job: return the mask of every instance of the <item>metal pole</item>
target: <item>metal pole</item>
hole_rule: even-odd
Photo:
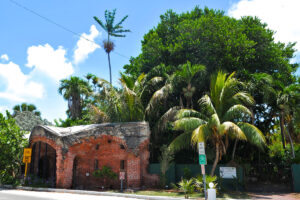
[[[207,196],[206,185],[206,178],[205,174],[203,174],[203,178],[204,190],[205,200],[207,200]]]
[[[121,179],[121,192],[123,192],[123,179]]]

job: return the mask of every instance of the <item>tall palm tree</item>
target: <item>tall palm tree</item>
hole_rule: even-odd
[[[244,121],[250,121],[252,113],[245,105],[250,105],[254,103],[253,98],[247,93],[241,90],[243,83],[234,78],[234,73],[228,76],[220,71],[216,74],[212,75],[210,85],[210,95],[204,95],[199,101],[202,112],[191,109],[182,109],[178,112],[176,117],[177,119],[174,123],[174,129],[185,131],[180,135],[170,144],[170,148],[174,151],[188,147],[190,143],[195,144],[198,142],[205,142],[208,140],[215,146],[215,160],[210,174],[213,175],[217,165],[224,154],[226,154],[230,138],[237,138],[240,140],[246,140],[262,149],[265,143],[265,138],[259,129],[253,125]]]
[[[278,92],[276,101],[277,105],[279,120],[282,138],[283,142],[284,142],[285,135],[287,135],[291,146],[292,157],[295,158],[295,154],[293,142],[290,131],[291,132],[292,132],[294,127],[293,122],[294,122],[293,118],[296,118],[297,113],[299,112],[300,100],[300,88],[299,84],[292,84],[282,89],[284,90]],[[285,148],[285,144],[283,144],[284,149]],[[288,130],[286,132],[286,129],[290,129]]]
[[[13,108],[14,113],[13,115],[17,114],[16,113],[16,112],[20,112],[27,111],[34,113],[34,115],[38,116],[42,116],[41,115],[40,111],[38,111],[36,106],[33,104],[22,103],[21,105],[15,105]]]
[[[60,81],[60,86],[58,90],[58,91],[68,102],[68,113],[72,119],[78,119],[81,117],[84,99],[90,95],[92,91],[90,86],[87,81],[84,80],[78,77],[72,76],[71,75],[70,79],[64,79]]]
[[[129,32],[131,31],[127,29],[123,29],[122,24],[128,17],[128,15],[127,15],[121,19],[118,23],[114,24],[115,19],[116,9],[115,9],[112,11],[105,10],[105,23],[95,16],[94,17],[94,18],[99,25],[107,32],[107,40],[104,40],[104,48],[108,56],[109,69],[110,73],[110,84],[112,84],[111,62],[110,59],[110,52],[114,50],[114,44],[111,40],[110,42],[110,36],[115,37],[125,37],[126,35],[121,33]]]

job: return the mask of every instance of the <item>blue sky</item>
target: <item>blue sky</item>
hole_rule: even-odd
[[[0,7],[0,112],[11,109],[14,105],[24,102],[35,104],[42,113],[42,117],[51,120],[66,117],[65,112],[67,108],[67,103],[58,93],[59,80],[73,75],[82,77],[88,73],[93,73],[102,78],[109,79],[107,56],[100,46],[86,41],[55,25],[14,4],[16,2],[28,8],[76,33],[92,40],[99,44],[106,38],[106,33],[94,22],[93,15],[103,19],[105,10],[117,9],[117,20],[128,14],[128,19],[124,22],[124,27],[129,29],[133,32],[127,34],[127,38],[113,39],[116,45],[115,52],[111,56],[112,63],[113,83],[117,86],[119,73],[124,65],[128,63],[129,57],[138,55],[141,51],[141,41],[145,33],[158,24],[160,15],[171,9],[179,13],[192,10],[196,5],[223,10],[229,15],[238,18],[244,15],[256,15],[269,24],[270,28],[276,30],[275,39],[285,42],[298,41],[297,49],[300,49],[300,28],[296,26],[300,17],[296,9],[300,7],[298,0],[188,0],[153,0],[149,1],[133,0],[114,0],[110,1],[92,0],[42,0],[0,0]],[[300,54],[297,52],[294,62],[300,62]]]

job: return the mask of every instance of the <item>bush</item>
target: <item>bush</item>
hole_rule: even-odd
[[[94,177],[108,179],[106,178],[111,179],[115,179],[117,178],[117,174],[116,173],[112,171],[111,167],[107,166],[103,166],[102,169],[95,170],[93,173],[93,175]]]
[[[196,188],[199,192],[203,192],[204,188],[203,180],[203,176],[201,175],[199,175],[195,178],[193,178],[194,184]],[[217,176],[211,176],[207,175],[206,178],[206,186],[207,190],[209,187],[209,183],[211,183],[211,181],[214,185],[214,187],[212,188],[216,189],[217,185]]]
[[[188,199],[190,194],[193,194],[194,192],[195,187],[194,184],[193,179],[188,180],[184,179],[183,179],[178,183],[178,187],[177,187],[180,191],[184,193],[186,199]]]
[[[5,118],[0,112],[0,147],[1,151],[0,158],[0,182],[3,184],[16,184],[17,181],[21,174],[22,157],[23,149],[27,145],[27,141],[24,136],[25,132],[20,130],[15,121],[12,117],[8,111]]]

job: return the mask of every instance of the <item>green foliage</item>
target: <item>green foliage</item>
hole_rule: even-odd
[[[117,174],[116,173],[112,171],[111,167],[107,166],[103,166],[102,169],[95,170],[93,173],[93,176],[98,178],[109,179],[115,179],[117,178]]]
[[[203,177],[202,175],[198,175],[197,177],[193,178],[195,186],[195,187],[199,192],[203,192],[204,188]],[[210,188],[209,185],[209,183],[213,183],[214,185],[213,189],[217,189],[218,181],[218,180],[217,176],[212,176],[206,175],[206,187],[207,189]]]
[[[60,81],[60,85],[58,91],[61,95],[63,95],[64,99],[68,101],[68,109],[67,113],[69,117],[70,118],[74,120],[77,119],[81,119],[84,106],[84,100],[88,98],[91,94],[92,90],[91,87],[88,82],[80,78],[75,76],[71,76],[70,79],[64,79]]]
[[[184,193],[186,199],[190,198],[189,197],[189,195],[193,194],[194,192],[195,187],[193,183],[193,179],[187,180],[188,179],[183,179],[178,183],[178,187],[177,187],[180,191]]]
[[[161,170],[161,184],[163,188],[166,185],[167,181],[166,173],[172,163],[171,164],[172,160],[173,162],[174,156],[173,152],[171,152],[167,145],[163,145],[161,148],[161,155],[159,159]]]
[[[41,116],[40,110],[39,112],[34,104],[21,103],[23,104],[19,105],[15,105],[13,108],[13,112],[14,111],[13,115],[14,117],[17,113],[27,111],[34,113],[37,116]]]
[[[173,141],[170,145],[170,149],[177,150],[182,147],[186,147],[183,143],[187,142],[182,138],[190,135],[186,133],[192,133],[191,139],[193,144],[210,141],[215,146],[216,154],[215,159],[211,173],[212,176],[217,164],[226,153],[228,148],[229,138],[232,139],[236,138],[240,140],[246,140],[262,149],[265,144],[265,140],[264,136],[258,128],[246,122],[248,116],[251,116],[251,112],[246,106],[254,103],[252,96],[240,89],[243,87],[244,83],[235,78],[233,73],[228,76],[221,71],[211,76],[210,91],[210,95],[204,95],[199,101],[202,115],[198,114],[200,112],[184,109],[179,111],[177,115],[178,120],[174,122],[174,130],[183,130],[184,132],[176,138]],[[197,117],[188,117],[191,115],[199,116]],[[201,118],[204,114],[205,118]]]
[[[24,137],[25,132],[21,131],[10,114],[7,111],[7,117],[0,113],[0,147],[1,151],[0,158],[0,182],[4,184],[14,184],[17,180],[17,179],[21,174],[22,154],[23,148],[27,146],[27,141]]]

